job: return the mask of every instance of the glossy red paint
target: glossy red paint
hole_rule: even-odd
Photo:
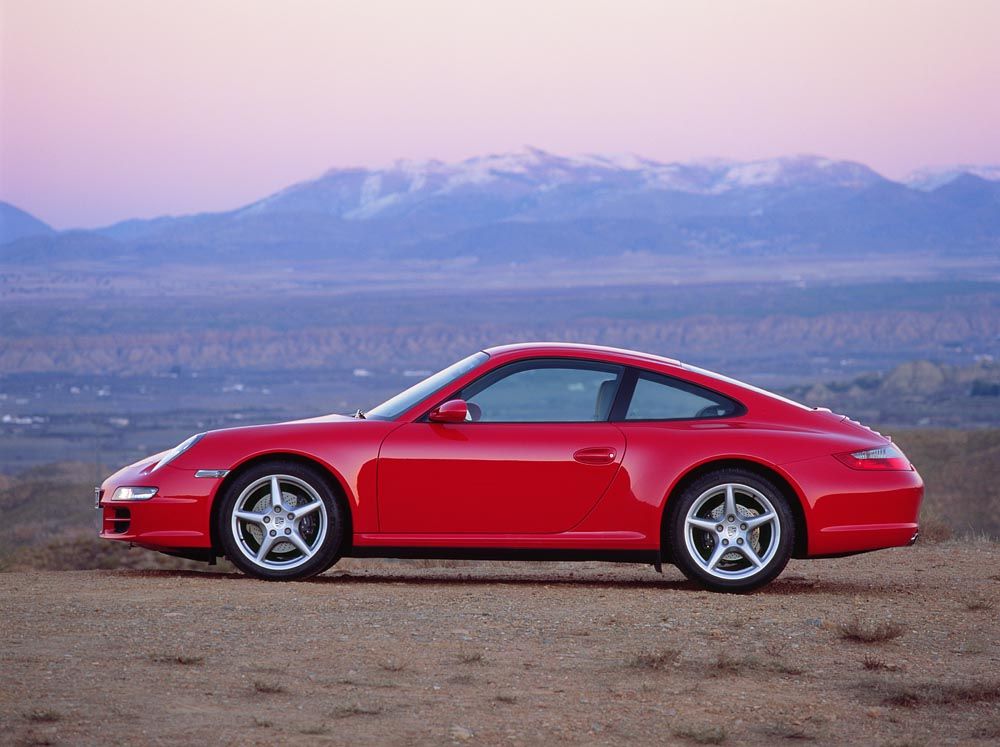
[[[176,469],[168,465],[152,475],[145,474],[157,461],[148,459],[122,469],[107,479],[102,504],[102,529],[101,536],[133,542],[155,550],[167,550],[177,548],[202,548],[210,546],[210,512],[214,486],[204,479],[195,479],[192,472]],[[110,501],[115,489],[108,485],[121,486],[170,485],[169,490],[161,490],[152,500],[128,502]],[[127,528],[121,532],[114,532],[115,523],[124,528],[125,516],[116,516],[116,511],[128,511]]]
[[[660,551],[665,505],[687,478],[712,465],[739,463],[753,466],[778,482],[801,508],[801,554],[815,557],[906,545],[916,533],[923,486],[916,470],[863,471],[848,467],[833,455],[885,446],[888,441],[879,434],[831,412],[806,408],[731,380],[660,357],[603,347],[560,344],[525,344],[492,348],[480,365],[388,421],[329,416],[305,421],[213,431],[169,464],[151,472],[155,456],[120,470],[105,481],[100,504],[106,520],[100,536],[166,551],[197,549],[219,553],[212,527],[214,502],[240,469],[260,459],[283,455],[312,462],[328,472],[349,506],[352,533],[346,553],[378,554],[378,548],[535,549],[593,551]],[[741,403],[744,411],[731,417],[701,420],[546,423],[429,422],[425,415],[455,396],[469,383],[505,364],[535,358],[567,358],[610,363],[669,376],[708,388]],[[110,498],[119,486],[157,486],[160,492],[148,501],[114,502]],[[129,510],[128,530],[115,532],[115,509]],[[198,470],[229,470],[225,478],[195,477]]]
[[[619,469],[621,455],[625,450],[625,436],[618,427],[608,423],[468,423],[450,425],[413,422],[396,429],[383,441],[379,457],[378,499],[381,531],[396,533],[506,533],[561,533],[575,527],[601,498]],[[602,448],[617,455],[601,464],[582,463],[573,455],[586,448]]]
[[[450,400],[435,408],[428,414],[428,420],[434,423],[463,423],[467,418],[469,413],[467,403],[461,399],[457,400]]]

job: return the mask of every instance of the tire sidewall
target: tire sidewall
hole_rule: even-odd
[[[308,578],[324,571],[337,561],[343,546],[345,523],[344,507],[339,499],[339,494],[329,478],[319,470],[297,462],[275,460],[254,465],[239,474],[235,480],[226,487],[218,515],[218,532],[225,555],[235,566],[248,575],[265,580],[296,580]],[[314,556],[300,566],[284,570],[264,568],[254,563],[243,554],[232,531],[232,515],[241,494],[251,483],[271,475],[289,475],[309,483],[320,497],[326,507],[328,524],[326,538]]]
[[[768,584],[781,573],[791,556],[795,541],[795,521],[787,496],[768,480],[748,470],[729,468],[715,471],[696,479],[671,501],[672,505],[668,507],[668,520],[665,530],[666,540],[674,563],[688,578],[711,590],[734,593],[749,592]],[[780,527],[780,536],[777,550],[769,563],[755,575],[742,579],[724,579],[713,576],[705,571],[690,557],[686,541],[686,519],[687,513],[696,500],[707,490],[726,483],[739,483],[758,490],[768,498],[777,514]]]

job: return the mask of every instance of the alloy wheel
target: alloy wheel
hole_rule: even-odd
[[[781,525],[776,509],[764,493],[746,484],[728,482],[711,487],[699,495],[688,510],[684,522],[684,538],[689,557],[704,572],[718,579],[737,581],[759,574],[775,558],[781,538]]]
[[[230,529],[237,548],[253,565],[270,570],[289,570],[304,564],[314,557],[322,546],[329,530],[329,519],[326,506],[319,494],[308,482],[292,475],[276,474],[262,477],[252,482],[239,494],[231,516]]]

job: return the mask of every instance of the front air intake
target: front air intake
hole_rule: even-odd
[[[103,529],[105,534],[126,534],[130,530],[130,509],[126,508],[105,506],[103,521]]]

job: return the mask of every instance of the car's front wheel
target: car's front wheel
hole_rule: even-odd
[[[343,511],[328,477],[316,469],[299,463],[275,461],[256,465],[239,475],[225,493],[219,516],[219,533],[226,556],[241,570],[250,575],[267,580],[295,580],[309,577],[325,570],[337,560],[342,546],[345,525]]]
[[[667,529],[673,561],[687,577],[714,591],[747,592],[767,584],[779,575],[791,557],[795,529],[794,518],[785,496],[771,482],[748,470],[724,469],[706,475],[696,480],[671,501]]]

